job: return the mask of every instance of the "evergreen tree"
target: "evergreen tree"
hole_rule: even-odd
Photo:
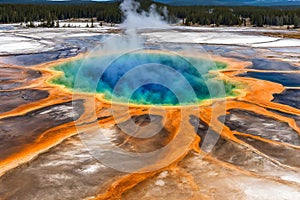
[[[293,22],[294,28],[298,28],[299,26],[299,17],[296,15],[294,15]]]
[[[91,18],[91,28],[94,28],[94,20],[95,19]]]
[[[55,27],[55,23],[53,19],[51,22],[51,28]]]

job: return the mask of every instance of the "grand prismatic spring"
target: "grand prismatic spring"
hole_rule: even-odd
[[[207,28],[158,27],[166,24],[160,19],[155,21],[156,14],[136,13],[134,9],[124,9],[126,2],[120,5],[128,19],[117,28],[110,27],[106,29],[96,27],[94,32],[82,27],[80,34],[76,29],[59,29],[55,31],[34,29],[6,30],[7,47],[15,41],[36,42],[42,45],[37,52],[14,54],[5,49],[0,58],[0,199],[151,199],[166,200],[181,199],[255,199],[300,199],[300,146],[299,60],[300,40],[289,38],[290,32],[279,31],[284,37],[279,38],[266,31],[215,28],[211,30]],[[130,20],[137,18],[143,20],[147,26],[137,31]],[[292,36],[300,33],[295,31]],[[61,33],[68,30],[66,35]]]

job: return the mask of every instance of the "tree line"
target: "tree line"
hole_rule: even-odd
[[[97,18],[98,21],[103,21],[107,22],[120,23],[122,18],[119,8],[119,3],[97,3],[95,4],[76,4],[72,5],[66,4],[0,4],[0,23],[16,23],[23,22],[27,23],[35,21],[46,21],[51,23],[56,20],[64,20],[74,18]]]
[[[300,24],[300,7],[293,9],[289,7],[284,8],[270,7],[252,7],[248,6],[232,7],[224,7],[216,6],[212,7],[204,6],[196,6],[192,7],[169,7],[171,15],[183,19],[183,24],[188,25],[198,24],[201,25],[212,25],[212,24],[217,26],[222,25],[232,26],[237,25],[242,26],[251,25],[261,27],[265,25],[279,26],[288,25],[298,28]]]
[[[168,22],[174,23],[179,20],[186,25],[212,25],[217,26],[222,25],[233,26],[237,25],[242,26],[246,26],[251,25],[260,27],[264,25],[270,25],[277,26],[288,25],[297,28],[300,26],[300,8],[294,8],[288,7],[284,8],[274,7],[258,7],[240,6],[236,7],[214,6],[172,6],[156,3],[160,8],[166,6],[169,12]],[[37,21],[43,22],[41,26],[48,27],[57,27],[57,21],[73,18],[97,18],[97,21],[102,21],[110,23],[121,23],[123,17],[119,8],[120,2],[116,2],[112,3],[104,3],[68,4],[0,4],[0,23],[19,23],[23,22],[29,24],[29,26],[34,26],[32,22]],[[141,9],[147,9],[152,2],[150,1],[141,1]]]

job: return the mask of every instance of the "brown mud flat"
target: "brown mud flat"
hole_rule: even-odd
[[[225,125],[231,129],[231,130],[240,132],[252,135],[261,137],[266,139],[290,144],[300,146],[300,141],[298,133],[285,122],[282,122],[273,118],[264,116],[259,114],[257,114],[251,111],[233,109],[229,110],[230,114],[226,116]]]
[[[43,90],[25,89],[21,89],[23,90],[16,90],[12,91],[0,92],[0,102],[1,100],[0,109],[0,113],[3,113],[14,109],[20,106],[20,105],[27,104],[31,102],[34,102],[48,97],[49,95],[49,93],[47,91]]]
[[[299,100],[300,96],[300,90],[296,89],[286,89],[283,93],[279,94],[276,94],[275,93],[273,102],[285,104],[295,108],[300,109],[300,104]]]
[[[217,99],[205,102],[203,105],[187,107],[159,107],[131,105],[112,105],[108,102],[89,94],[79,93],[74,96],[70,91],[60,86],[49,84],[47,80],[59,74],[50,70],[51,66],[71,59],[67,59],[26,68],[6,65],[0,68],[4,75],[0,76],[1,86],[0,99],[6,102],[0,105],[1,112],[0,117],[0,149],[2,153],[0,157],[0,197],[4,199],[114,199],[186,199],[246,199],[249,195],[246,190],[249,182],[258,185],[262,183],[271,188],[287,189],[291,194],[299,194],[300,187],[300,166],[294,159],[298,158],[300,153],[299,140],[300,129],[295,120],[300,114],[298,107],[286,100],[279,101],[281,97],[275,94],[284,94],[285,87],[279,84],[247,77],[237,76],[242,72],[248,72],[250,63],[232,59],[213,56],[213,59],[227,63],[229,67],[219,72],[221,79],[243,85],[243,88],[236,91],[239,95],[225,99]],[[98,130],[109,132],[113,144],[128,152],[139,153],[146,153],[169,146],[167,150],[151,161],[143,170],[134,172],[121,172],[104,165],[92,156],[82,141],[82,137],[95,138]],[[130,130],[129,120],[133,121],[135,125],[153,130],[158,130],[156,135],[145,138],[138,137],[148,133],[140,129]],[[295,102],[296,97],[293,92],[284,97]],[[295,180],[285,179],[286,175],[292,175],[299,178]],[[120,126],[129,127],[126,132]]]
[[[4,118],[3,117],[0,121],[1,126],[0,131],[1,134],[0,139],[2,142],[0,148],[1,154],[0,159],[4,159],[8,157],[14,153],[21,146],[26,145],[30,145],[34,141],[40,137],[40,133],[42,133],[54,127],[55,127],[72,122],[80,117],[84,111],[83,108],[83,101],[74,101],[60,104],[53,105],[29,112],[24,115]]]
[[[268,32],[262,33],[265,35],[275,37],[289,38],[300,39],[300,31],[296,32],[294,31],[291,33],[278,33],[272,32],[274,33]]]
[[[29,82],[42,76],[41,72],[35,70],[29,69],[25,69],[21,67],[11,66],[7,65],[2,66],[1,64],[0,71],[0,83],[1,83],[0,87],[0,91],[7,90],[12,90],[22,86],[25,86],[31,83]]]

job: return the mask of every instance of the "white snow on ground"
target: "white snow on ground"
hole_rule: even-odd
[[[34,41],[24,37],[15,36],[13,35],[5,36],[4,34],[0,34],[0,39],[1,37],[0,44],[0,53],[9,53],[13,54],[20,53],[29,53],[32,51],[38,51],[45,47],[45,45],[40,42]]]
[[[273,32],[271,33],[277,32],[282,33],[286,33],[299,32],[296,30],[278,29],[267,28],[257,27],[217,27],[198,27],[180,26],[173,26],[172,28],[176,29],[175,30],[194,31],[204,31],[223,32],[258,32],[256,33],[263,32]]]
[[[240,183],[241,189],[242,187],[244,191],[248,200],[279,200],[290,200],[299,199],[296,197],[300,197],[300,192],[298,188],[270,181],[263,180],[257,179],[245,179],[241,178]]]
[[[105,168],[105,166],[101,165],[103,164],[97,163],[95,164],[89,165],[89,164],[82,166],[82,169],[78,170],[79,173],[90,174],[94,173],[98,171],[102,168]]]
[[[213,32],[189,32],[167,31],[161,32],[155,32],[143,33],[142,35],[147,37],[149,42],[155,42],[160,43],[158,42],[179,43],[188,43],[209,44],[232,45],[237,45],[257,47],[291,47],[300,46],[300,40],[294,39],[284,39],[276,37],[271,37],[248,33],[247,34],[243,34],[236,32],[219,32],[221,31]]]
[[[69,48],[73,44],[75,40],[78,40],[78,45],[81,40],[87,37],[90,37],[102,35],[106,35],[110,33],[110,31],[118,29],[117,26],[113,27],[107,26],[96,28],[27,28],[14,24],[9,25],[15,29],[1,29],[7,27],[8,25],[0,25],[0,55],[28,54],[31,53],[38,53],[56,50],[60,49]],[[71,44],[65,39],[76,38]]]
[[[12,36],[6,36],[1,34],[1,37],[0,44],[12,42],[15,42],[27,40],[28,41],[29,39],[21,37],[15,36],[10,35]]]
[[[300,175],[296,173],[289,173],[291,174],[287,174],[280,176],[281,179],[292,182],[300,183]]]
[[[300,58],[298,54],[300,47],[300,40],[260,35],[260,32],[274,31],[272,32],[295,32],[284,30],[273,30],[261,28],[247,28],[225,27],[216,28],[204,27],[184,27],[176,26],[171,29],[141,30],[141,35],[147,38],[147,41],[151,43],[159,43],[163,42],[176,43],[201,44],[241,46],[252,48],[274,48],[273,55],[274,59],[287,59],[286,62],[298,63]],[[95,23],[96,27],[92,28],[78,27],[78,25],[86,24],[86,22],[74,22],[71,26],[76,24],[77,28],[27,28],[17,25],[19,24],[0,25],[0,55],[28,54],[62,50],[67,49],[74,48],[79,52],[81,51],[80,46],[83,50],[88,47],[93,49],[93,45],[99,45],[101,38],[95,36],[105,35],[109,35],[119,29],[118,25],[111,27],[110,24],[105,24],[100,28],[98,23]],[[70,22],[60,22],[60,25],[68,24]],[[12,27],[12,29],[4,29],[7,27]],[[93,37],[96,39],[91,39]]]
[[[18,42],[2,44],[0,46],[0,52],[3,53],[9,53],[13,54],[22,53],[30,53],[31,51],[35,51],[40,50],[45,46],[40,43],[32,41],[20,41],[22,42]]]
[[[64,37],[87,37],[99,35],[99,33],[75,33],[67,35]]]
[[[175,26],[168,30],[167,29],[156,31],[142,32],[141,35],[147,37],[148,42],[154,42],[158,43],[162,42],[177,43],[224,45],[237,45],[261,48],[274,47],[300,47],[300,40],[296,39],[291,39],[259,35],[259,32],[266,32],[270,31],[275,32],[287,32],[287,30],[273,30],[261,28],[248,28],[226,27],[213,28],[207,27],[189,27]],[[71,26],[77,26],[77,28],[25,28],[16,24],[4,25],[0,25],[0,51],[0,55],[27,53],[38,53],[63,48],[70,45],[65,40],[69,38],[73,38],[82,39],[86,37],[91,37],[99,35],[107,34],[114,30],[119,29],[118,25],[111,27],[108,23],[101,27],[100,28],[99,23],[94,23],[95,28],[85,28],[87,22],[70,22]],[[8,26],[11,26],[15,28],[11,30],[1,30],[1,29]],[[69,22],[60,22],[60,26],[66,25],[67,26]]]
[[[300,40],[298,39],[280,39],[280,40],[272,42],[258,44],[254,44],[251,46],[256,47],[263,47],[261,48],[268,47],[299,47],[300,45]]]

